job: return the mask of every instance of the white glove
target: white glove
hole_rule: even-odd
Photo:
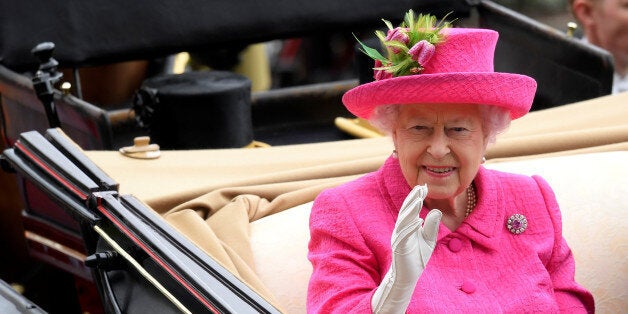
[[[401,208],[391,237],[392,261],[390,268],[372,297],[371,304],[373,313],[405,313],[415,288],[417,282],[434,250],[440,222],[443,213],[437,209],[431,210],[426,217],[425,222],[418,216],[427,193],[427,186],[415,186],[406,198]]]

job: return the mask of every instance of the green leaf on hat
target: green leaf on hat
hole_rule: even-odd
[[[386,62],[387,60],[378,50],[371,48],[367,46],[363,43],[354,35],[355,39],[357,40],[361,47],[361,51],[373,59],[382,61],[382,63]]]
[[[450,27],[452,23],[445,20],[449,14],[439,21],[435,16],[428,14],[421,14],[415,15],[414,10],[410,10],[405,14],[403,22],[398,27],[403,28],[404,33],[408,35],[408,42],[404,43],[397,40],[388,40],[388,35],[380,30],[375,31],[375,34],[379,39],[383,47],[386,48],[386,56],[382,55],[378,50],[368,47],[355,37],[361,47],[361,51],[373,59],[381,61],[382,65],[374,70],[383,70],[392,74],[393,77],[418,74],[423,70],[423,66],[414,61],[408,53],[412,46],[424,39],[435,46],[445,40],[445,36],[440,30]],[[394,30],[395,28],[389,20],[382,19],[389,30]]]

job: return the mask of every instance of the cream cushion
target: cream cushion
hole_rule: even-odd
[[[313,269],[307,258],[309,237],[309,216],[311,211],[312,201],[299,206],[294,207],[261,219],[251,222],[251,247],[253,251],[255,269],[260,279],[274,295],[286,313],[305,313],[305,302],[308,282]]]
[[[563,215],[563,233],[573,251],[576,262],[576,280],[594,294],[597,313],[619,313],[628,308],[628,264],[626,258],[628,251],[628,232],[626,228],[628,217],[628,151],[619,151],[489,163],[485,167],[499,170],[530,175],[537,174],[546,179],[554,190]],[[307,258],[307,247],[309,239],[308,223],[311,206],[310,202],[255,221],[250,224],[251,242],[256,270],[262,281],[273,294],[287,313],[305,313],[307,286],[312,267]]]

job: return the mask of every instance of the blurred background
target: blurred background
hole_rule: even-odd
[[[354,49],[355,40],[351,34],[335,34],[330,36],[320,37],[307,37],[273,41],[265,43],[262,47],[255,45],[246,48],[238,54],[228,50],[217,52],[190,53],[189,59],[183,58],[187,62],[187,69],[199,70],[206,66],[218,69],[231,69],[236,68],[253,80],[253,91],[261,90],[355,78]],[[568,0],[496,0],[495,2],[560,31],[567,32],[567,23],[575,21],[569,9]],[[259,52],[264,49],[268,59],[270,72],[260,71],[261,63],[254,67],[242,64],[235,65],[248,57]],[[264,75],[268,75],[268,79],[262,79]],[[578,29],[574,35],[579,36]],[[247,67],[255,72],[245,70]]]
[[[355,77],[353,48],[354,40],[351,36],[340,35],[329,38],[304,38],[279,42],[271,42],[267,44],[268,53],[273,70],[271,88],[305,84],[334,80],[347,79]],[[496,0],[495,2],[547,25],[561,31],[567,32],[567,23],[575,21],[569,7],[568,0]],[[575,36],[579,35],[578,29]]]

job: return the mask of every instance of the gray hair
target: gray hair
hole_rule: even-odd
[[[479,110],[482,117],[482,127],[489,144],[494,143],[498,134],[499,134],[506,130],[510,125],[511,120],[509,111],[503,107],[491,105],[479,105]],[[371,124],[388,135],[391,134],[396,125],[399,113],[399,105],[392,104],[394,105],[382,105],[375,108],[370,118],[368,119]]]

